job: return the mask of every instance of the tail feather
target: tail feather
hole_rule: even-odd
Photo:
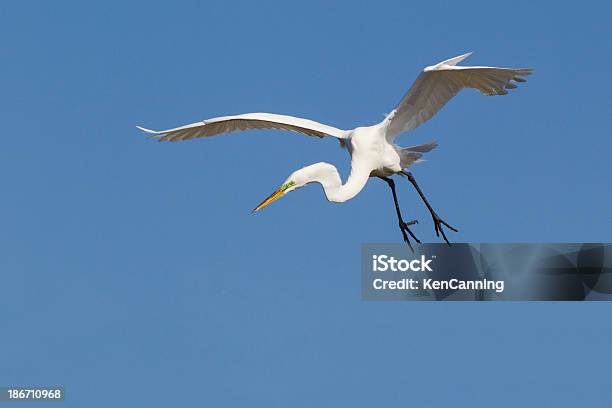
[[[436,140],[428,143],[400,149],[399,151],[401,164],[402,168],[406,168],[415,163],[425,161],[421,158],[423,154],[432,150],[439,145]]]
[[[433,141],[429,143],[409,147],[401,149],[404,150],[423,153],[428,152],[432,150],[438,146],[438,142],[434,140],[435,141]]]

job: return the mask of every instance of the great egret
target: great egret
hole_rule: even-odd
[[[431,206],[411,173],[405,170],[436,146],[436,142],[404,148],[393,143],[399,134],[412,130],[428,120],[463,88],[474,88],[486,95],[506,95],[508,89],[516,89],[516,83],[526,81],[521,77],[531,74],[533,70],[526,68],[504,68],[480,66],[456,66],[472,53],[467,53],[425,68],[395,109],[390,112],[381,123],[370,126],[358,127],[352,130],[343,130],[310,120],[282,115],[266,113],[253,113],[213,118],[168,130],[156,131],[138,127],[160,141],[179,141],[250,129],[281,129],[318,137],[331,136],[339,139],[341,146],[347,149],[351,157],[351,172],[344,185],[336,168],[330,164],[322,162],[307,166],[292,173],[279,188],[252,211],[258,211],[284,195],[310,183],[320,183],[329,202],[344,202],[352,198],[362,190],[370,177],[378,177],[388,184],[392,192],[400,229],[405,242],[410,244],[407,232],[416,242],[420,242],[408,227],[418,221],[405,222],[402,217],[397,198],[394,181],[389,176],[397,174],[406,177],[415,188],[431,214],[437,237],[441,234],[446,242],[450,244],[442,227],[446,226],[457,233],[457,230],[441,219]]]

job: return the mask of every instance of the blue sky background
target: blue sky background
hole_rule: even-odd
[[[603,406],[612,399],[609,352],[612,329],[609,304],[541,303],[368,303],[360,300],[359,246],[365,242],[400,242],[390,194],[383,183],[375,179],[352,201],[336,206],[325,201],[319,187],[304,188],[253,216],[249,211],[296,169],[318,161],[332,162],[346,175],[348,158],[334,140],[319,140],[277,131],[245,133],[170,145],[146,141],[134,126],[165,128],[224,114],[265,111],[302,116],[343,128],[377,122],[399,101],[422,67],[468,51],[475,51],[468,64],[535,67],[531,80],[506,97],[486,98],[473,91],[462,92],[429,123],[398,141],[405,146],[437,139],[441,145],[412,170],[441,216],[461,230],[451,238],[457,242],[611,242],[612,219],[610,106],[612,6],[605,2],[538,4],[531,2],[327,2],[117,2],[22,2],[0,3],[0,117],[2,125],[0,227],[0,321],[0,385],[64,385],[69,392],[65,406],[264,406],[268,407],[475,406]],[[405,216],[422,220],[414,231],[427,242],[436,240],[427,212],[406,182],[399,182],[400,200]]]

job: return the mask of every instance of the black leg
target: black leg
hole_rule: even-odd
[[[402,218],[396,193],[394,180],[390,178],[386,177],[378,177],[387,183],[391,189],[393,196],[397,217],[398,217],[399,227],[405,241],[410,247],[412,249],[408,236],[406,232],[418,243],[421,242],[412,232],[408,226],[416,224],[419,222],[417,220],[413,220],[408,222],[404,222]]]
[[[455,232],[458,232],[458,230],[450,225],[439,217],[435,211],[429,203],[424,194],[417,183],[411,172],[401,171],[402,174],[406,176],[411,183],[415,188],[430,212],[434,223],[436,234],[439,238],[440,232],[446,243],[450,245],[442,226],[445,226]]]

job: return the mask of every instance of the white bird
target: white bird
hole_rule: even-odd
[[[331,136],[337,138],[348,151],[351,157],[351,172],[344,184],[335,166],[322,162],[310,165],[293,172],[280,187],[252,211],[256,212],[281,197],[310,183],[318,183],[322,185],[326,198],[331,202],[344,202],[356,196],[364,187],[370,177],[377,177],[387,182],[392,191],[400,229],[405,242],[410,245],[407,233],[420,243],[409,227],[417,221],[404,222],[398,204],[394,182],[389,176],[398,174],[406,177],[416,189],[431,214],[437,236],[441,235],[449,243],[442,225],[458,232],[438,216],[429,203],[410,172],[405,170],[421,158],[423,154],[438,146],[436,142],[403,148],[393,142],[402,133],[414,129],[431,118],[453,97],[464,88],[474,88],[486,95],[506,95],[508,89],[516,88],[516,83],[525,81],[522,77],[533,73],[531,68],[504,68],[480,66],[456,66],[472,53],[468,53],[425,68],[394,110],[389,113],[382,122],[371,126],[358,127],[352,130],[343,130],[307,119],[268,113],[252,113],[214,118],[167,130],[155,131],[138,127],[160,141],[178,141],[211,136],[223,133],[253,129],[281,129],[317,137]]]

